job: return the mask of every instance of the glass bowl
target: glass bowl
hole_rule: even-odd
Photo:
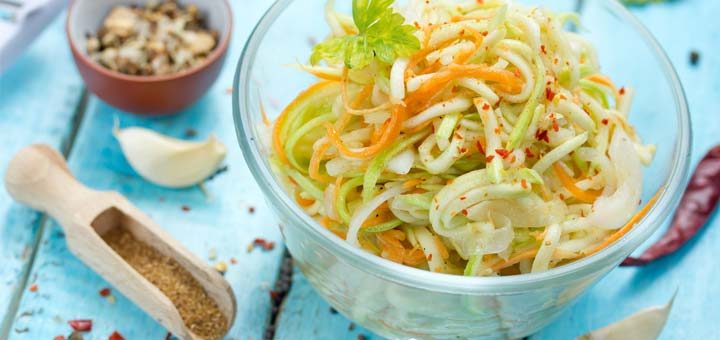
[[[580,32],[596,46],[604,73],[610,75],[616,83],[635,87],[637,93],[630,119],[646,143],[656,144],[658,148],[654,163],[644,170],[645,180],[642,199],[645,203],[657,190],[664,189],[655,206],[629,233],[602,251],[581,260],[541,273],[501,277],[466,277],[435,273],[400,265],[355,248],[325,229],[309,217],[284,190],[269,165],[269,128],[263,124],[261,110],[265,110],[270,118],[275,118],[295,96],[315,79],[287,65],[308,60],[313,42],[323,39],[329,31],[323,18],[324,0],[279,0],[269,9],[250,36],[238,65],[234,86],[233,102],[236,128],[240,146],[250,169],[280,221],[282,234],[295,262],[319,294],[345,316],[380,335],[391,338],[517,338],[532,334],[550,322],[585,290],[615,267],[657,230],[677,205],[687,177],[691,139],[690,120],[685,97],[676,73],[664,52],[648,31],[617,1],[583,1],[581,8],[575,8],[576,0],[519,1],[549,8],[555,11],[578,11],[583,26]],[[339,9],[349,13],[349,1],[339,1]]]

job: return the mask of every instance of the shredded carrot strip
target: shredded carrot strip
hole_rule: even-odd
[[[585,256],[589,256],[603,249],[619,239],[630,231],[636,223],[640,221],[654,205],[657,200],[661,194],[665,190],[662,187],[648,202],[641,210],[637,213],[621,228],[611,235],[607,239],[597,246],[588,252],[583,255]]]
[[[436,245],[437,246],[442,258],[445,259],[449,258],[449,252],[443,241],[436,235],[435,234],[434,238]]]
[[[403,263],[412,266],[416,266],[426,262],[427,260],[425,256],[423,251],[418,248],[413,248],[406,251],[404,255]]]
[[[408,189],[412,188],[416,186],[422,182],[422,180],[420,179],[412,179],[407,181],[403,184],[403,188]]]
[[[566,189],[577,199],[585,203],[593,203],[600,196],[601,192],[594,190],[583,190],[577,187],[573,180],[564,170],[558,163],[554,163],[553,166],[553,170],[565,189]]]
[[[480,48],[484,40],[484,36],[475,30],[467,29],[472,35],[474,42],[475,48],[459,55],[458,57],[454,59],[454,62],[458,64],[463,64],[469,60]]]
[[[491,269],[496,272],[516,264],[523,260],[530,259],[536,256],[539,249],[532,249],[514,256],[506,261],[502,261],[492,266]]]
[[[363,88],[358,94],[351,104],[350,104],[352,108],[356,108],[358,107],[372,94],[373,86],[372,84],[368,84],[363,87]]]
[[[300,195],[299,191],[296,191],[295,194],[295,198],[299,205],[306,207],[311,205],[316,201],[312,200],[305,199]]]
[[[323,157],[331,145],[326,141],[318,146],[313,152],[310,162],[308,171],[309,177],[318,181],[327,183],[331,183],[333,180],[331,177],[320,174],[319,170],[321,161],[323,160]]]
[[[616,93],[618,92],[616,85],[613,83],[611,79],[605,76],[598,74],[593,74],[595,75],[588,76],[586,79],[606,86],[610,88]]]
[[[316,70],[308,68],[309,69],[305,69],[305,71],[321,79],[327,80],[330,81],[341,81],[342,77],[341,76],[320,72]]]
[[[405,120],[405,108],[401,105],[395,105],[385,132],[376,143],[358,150],[353,150],[347,147],[343,142],[337,129],[333,126],[326,123],[327,135],[333,145],[337,148],[339,152],[349,157],[358,158],[368,158],[374,156],[382,150],[390,145],[399,136],[403,121]]]
[[[290,112],[310,97],[322,89],[333,84],[333,82],[327,81],[321,81],[311,86],[298,95],[283,111],[277,119],[274,126],[272,136],[273,147],[281,162],[285,164],[289,164],[288,159],[283,149],[283,145],[280,134],[282,128]]]
[[[407,97],[405,101],[408,112],[413,113],[417,112],[427,107],[434,97],[450,84],[454,80],[465,77],[478,78],[496,83],[497,88],[505,92],[512,93],[516,93],[520,91],[522,87],[522,80],[509,71],[492,69],[484,65],[463,65],[451,64],[446,70],[439,72]]]
[[[267,127],[271,127],[272,125],[272,123],[268,116],[266,111],[264,107],[264,105],[262,101],[260,101],[260,108],[263,124]]]

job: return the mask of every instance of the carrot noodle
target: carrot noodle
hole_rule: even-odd
[[[601,73],[593,47],[576,34],[562,31],[564,16],[520,5],[508,0],[494,0],[492,5],[468,1],[459,6],[451,0],[426,4],[424,0],[411,0],[393,9],[415,27],[419,45],[402,52],[376,51],[370,63],[351,68],[326,62],[297,68],[323,79],[300,93],[272,123],[272,166],[287,182],[296,202],[323,227],[352,245],[395,263],[430,271],[473,276],[515,275],[548,270],[598,252],[627,234],[656,203],[658,193],[640,210],[637,203],[643,190],[643,165],[651,164],[653,146],[644,144],[628,120],[633,91],[626,94],[606,75]],[[340,24],[332,22],[335,34],[357,35],[348,15]]]

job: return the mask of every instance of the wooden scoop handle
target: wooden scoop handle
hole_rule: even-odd
[[[49,214],[65,225],[64,221],[78,217],[76,213],[86,208],[90,202],[97,203],[96,198],[103,193],[88,188],[76,180],[71,173],[62,155],[47,145],[41,144],[36,144],[25,147],[16,154],[9,164],[5,178],[5,184],[8,191],[13,198],[19,202]],[[97,211],[86,214],[80,214],[90,218]],[[75,222],[85,222],[89,224],[92,220]],[[96,203],[89,206],[97,207]]]

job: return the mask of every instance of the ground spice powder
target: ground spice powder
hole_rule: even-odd
[[[160,289],[171,301],[177,308],[185,324],[193,333],[206,339],[220,339],[227,331],[228,321],[222,313],[214,300],[208,296],[206,292],[193,276],[176,261],[137,239],[124,228],[119,227],[113,229],[102,236],[106,243],[145,278]]]

